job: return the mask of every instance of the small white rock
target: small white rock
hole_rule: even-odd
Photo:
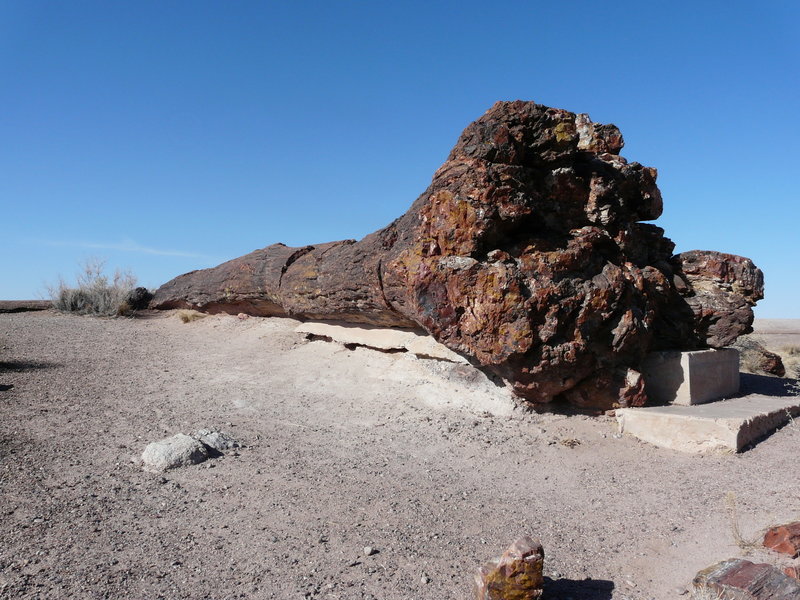
[[[143,467],[149,471],[159,472],[202,462],[208,458],[208,450],[202,443],[184,434],[177,434],[172,437],[148,444],[142,455]]]

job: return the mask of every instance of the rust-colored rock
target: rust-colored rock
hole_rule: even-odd
[[[428,188],[402,217],[358,242],[351,240],[294,248],[276,244],[213,268],[180,276],[157,290],[153,308],[193,308],[202,311],[294,316],[298,318],[423,328],[441,343],[508,382],[518,395],[539,404],[561,400],[583,409],[600,410],[645,404],[646,398],[638,367],[649,350],[722,347],[750,329],[753,304],[762,296],[763,276],[750,260],[722,253],[694,251],[673,256],[673,244],[659,227],[641,222],[658,218],[663,207],[654,169],[619,157],[623,137],[615,126],[592,123],[587,116],[527,102],[499,102],[467,128]]]
[[[766,532],[763,542],[765,547],[780,553],[786,554],[793,558],[800,556],[800,522],[796,522],[788,524],[774,527]]]
[[[741,335],[751,332],[753,318],[752,305],[763,297],[763,273],[747,258],[715,252],[691,251],[674,256],[673,262],[678,268],[694,293],[685,298],[695,317],[694,324],[698,338],[712,347],[724,347],[730,345]]]
[[[542,597],[543,589],[543,569],[544,553],[541,544],[526,536],[515,541],[504,553],[500,559],[493,560],[479,569],[475,576],[475,600],[536,600]]]
[[[800,580],[800,565],[792,565],[790,566],[786,566],[783,570],[784,574],[796,580]]]
[[[696,592],[706,592],[708,598],[719,598],[723,600],[798,600],[800,596],[800,582],[787,576],[777,568],[767,564],[757,564],[741,559],[730,559],[712,566],[698,573],[692,583]]]

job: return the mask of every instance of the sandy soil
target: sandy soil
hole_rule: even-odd
[[[505,393],[466,367],[302,339],[291,320],[215,316],[184,325],[170,312],[138,319],[94,319],[47,312],[0,314],[0,598],[225,598],[431,600],[468,598],[474,569],[524,533],[540,539],[546,551],[547,598],[657,600],[677,598],[699,568],[743,552],[734,541],[734,521],[747,539],[771,525],[800,518],[800,480],[797,476],[800,425],[789,425],[742,455],[689,456],[652,447],[627,436],[618,438],[613,419],[531,413],[517,408]],[[215,460],[159,475],[143,471],[136,461],[148,442],[204,427],[217,427],[236,436],[246,447]],[[725,505],[734,499],[739,514],[733,520]],[[364,545],[378,549],[373,556],[363,556]]]

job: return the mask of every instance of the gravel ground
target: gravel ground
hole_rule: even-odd
[[[473,570],[524,533],[540,539],[545,549],[546,598],[657,600],[678,598],[698,569],[745,552],[735,543],[735,526],[747,541],[771,525],[800,518],[800,480],[797,476],[800,425],[791,424],[743,454],[696,457],[655,448],[629,437],[618,437],[613,419],[533,413],[515,406],[509,397],[476,372],[463,366],[303,339],[290,320],[214,316],[183,325],[171,312],[134,319],[97,319],[46,312],[0,314],[0,598],[226,598],[431,600],[469,598]],[[246,446],[204,463],[157,475],[143,470],[137,461],[148,441],[212,426],[232,434]],[[365,557],[365,545],[377,551]],[[756,549],[753,560],[766,558]]]

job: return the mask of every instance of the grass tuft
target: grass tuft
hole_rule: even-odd
[[[739,528],[739,522],[736,501],[736,497],[735,493],[730,491],[726,494],[725,501],[726,510],[730,520],[731,530],[734,541],[737,545],[746,555],[750,553],[761,546],[760,542],[757,538],[747,539],[743,537]]]
[[[190,310],[179,310],[177,313],[178,318],[184,323],[187,323],[202,319],[208,316],[207,314],[194,310]]]
[[[722,591],[713,591],[706,588],[702,588],[698,589],[696,588],[692,591],[691,600],[727,600],[731,597],[726,596]]]

